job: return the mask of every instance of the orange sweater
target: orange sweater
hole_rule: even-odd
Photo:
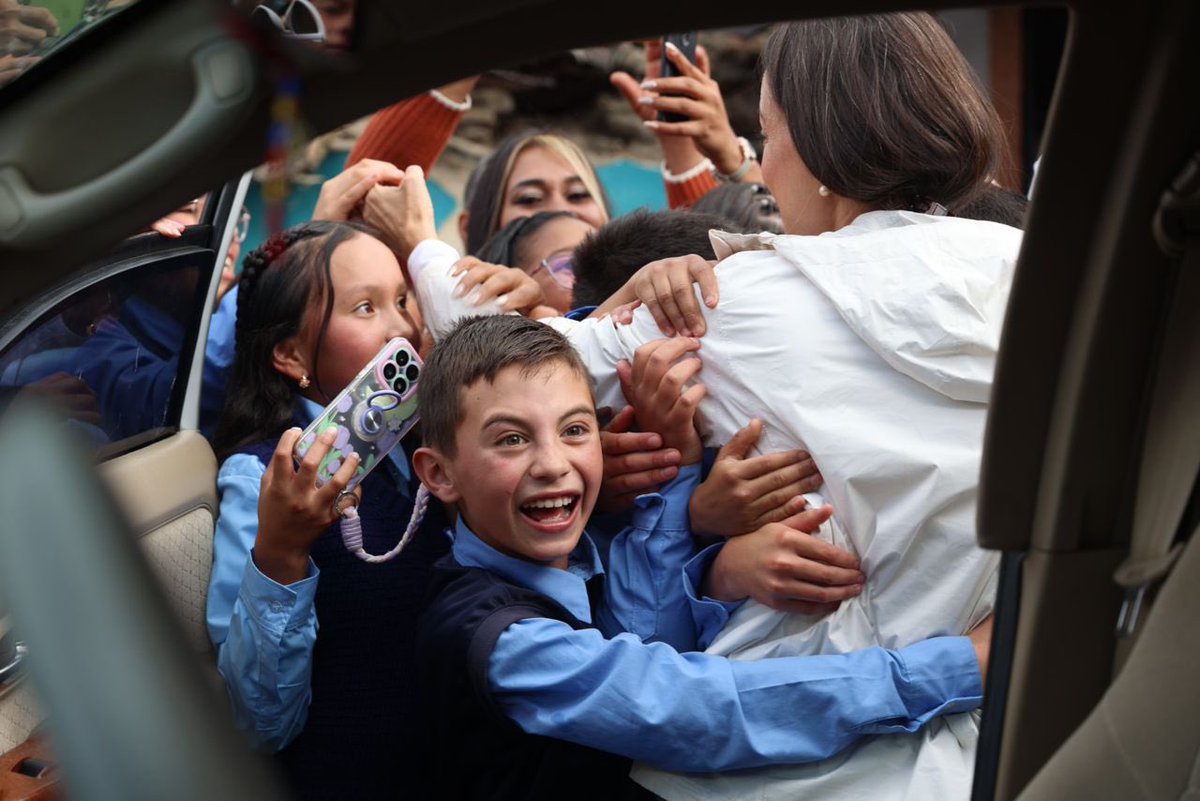
[[[673,209],[680,208],[689,208],[698,200],[718,185],[717,179],[708,171],[704,171],[682,183],[664,182],[669,207]]]
[[[385,108],[374,114],[348,156],[346,168],[364,158],[369,158],[389,162],[402,169],[414,164],[419,165],[428,173],[441,154],[463,116],[463,112],[451,109],[426,92]]]

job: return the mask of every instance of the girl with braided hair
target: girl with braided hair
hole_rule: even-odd
[[[363,223],[315,221],[278,233],[247,257],[239,286],[235,356],[227,400],[213,446],[223,461],[218,477],[221,502],[214,543],[214,561],[206,618],[238,724],[257,748],[275,752],[297,798],[372,798],[396,792],[396,778],[419,773],[405,761],[416,751],[418,734],[410,724],[416,699],[412,681],[415,622],[430,565],[447,550],[445,510],[433,499],[408,547],[385,564],[366,564],[343,547],[333,503],[358,464],[352,456],[324,486],[316,487],[314,470],[332,442],[319,439],[296,470],[291,453],[302,431],[390,338],[400,336],[421,347],[421,325],[397,259],[373,230]],[[418,487],[403,442],[359,485],[365,550],[380,554],[396,545],[412,515]]]

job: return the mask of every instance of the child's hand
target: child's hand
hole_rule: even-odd
[[[452,267],[452,275],[461,275],[454,297],[462,297],[476,289],[476,293],[472,298],[476,305],[482,305],[495,297],[505,311],[517,311],[526,313],[545,302],[544,293],[536,280],[522,270],[484,262],[473,256],[465,256]]]
[[[865,577],[859,570],[859,562],[855,555],[810,535],[833,514],[830,506],[804,511],[780,523],[771,523],[754,532],[728,540],[708,572],[702,590],[706,596],[726,601],[738,601],[750,597],[776,610],[802,614],[823,614],[834,610],[839,603],[860,593]]]
[[[702,369],[700,359],[692,354],[700,348],[699,340],[682,337],[652,341],[636,350],[633,366],[623,360],[617,364],[617,371],[626,400],[632,405],[641,430],[660,433],[664,446],[679,451],[682,465],[698,463],[702,455],[702,444],[694,426],[695,411],[706,390],[703,384],[685,385]]]
[[[294,427],[283,434],[262,478],[258,510],[259,526],[254,551],[254,561],[263,574],[281,584],[290,584],[305,578],[311,547],[329,525],[339,518],[333,508],[334,501],[349,481],[358,465],[359,458],[356,453],[347,458],[329,481],[319,488],[316,483],[318,466],[330,449],[334,440],[334,433],[328,430],[320,436],[305,455],[298,470],[293,468],[293,450],[303,431]]]
[[[366,195],[362,212],[363,220],[381,231],[402,265],[406,264],[413,249],[423,240],[436,238],[436,227],[433,206],[422,168],[413,164],[406,169],[398,186],[377,184]]]
[[[363,159],[322,184],[317,203],[312,216],[313,220],[345,221],[357,216],[369,191],[378,184],[398,184],[403,178],[404,172],[391,163],[370,159]]]
[[[762,422],[756,419],[735,434],[719,452],[709,476],[695,491],[689,503],[689,516],[694,534],[729,537],[749,533],[769,523],[778,522],[802,511],[806,505],[801,493],[815,491],[823,482],[814,462],[806,450],[788,451],[748,458],[751,448],[758,442],[763,430]]]
[[[600,434],[604,460],[604,477],[597,501],[597,508],[607,513],[621,513],[629,509],[638,495],[659,490],[660,485],[676,476],[680,457],[679,452],[672,448],[663,448],[661,436],[653,432],[629,432],[634,419],[634,407],[628,406],[615,416]]]

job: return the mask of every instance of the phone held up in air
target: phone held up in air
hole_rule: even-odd
[[[696,64],[697,31],[687,31],[689,32],[667,34],[663,38],[663,48],[661,62],[661,77],[678,77],[680,73],[674,64],[668,59],[666,45],[670,43],[675,45],[691,63]],[[669,112],[659,111],[658,120],[664,122],[681,122],[689,119],[685,115]]]
[[[303,433],[294,450],[295,459],[301,460],[322,433],[330,429],[336,431],[333,445],[319,466],[317,481],[319,486],[330,480],[351,453],[359,454],[360,462],[346,489],[352,489],[379,464],[418,420],[416,388],[423,364],[414,347],[405,338],[393,338],[372,359],[355,378],[325,409]]]

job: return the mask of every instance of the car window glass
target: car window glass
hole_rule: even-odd
[[[148,260],[127,269],[109,269],[48,307],[0,349],[0,392],[3,396],[57,402],[67,419],[103,455],[121,452],[145,440],[156,438],[178,426],[182,384],[178,379],[190,366],[190,358],[180,359],[181,354],[190,354],[209,289],[211,251],[194,249],[189,253],[160,260]]]
[[[103,20],[134,4],[135,0],[0,0],[0,85],[7,84],[25,72],[69,45]]]

